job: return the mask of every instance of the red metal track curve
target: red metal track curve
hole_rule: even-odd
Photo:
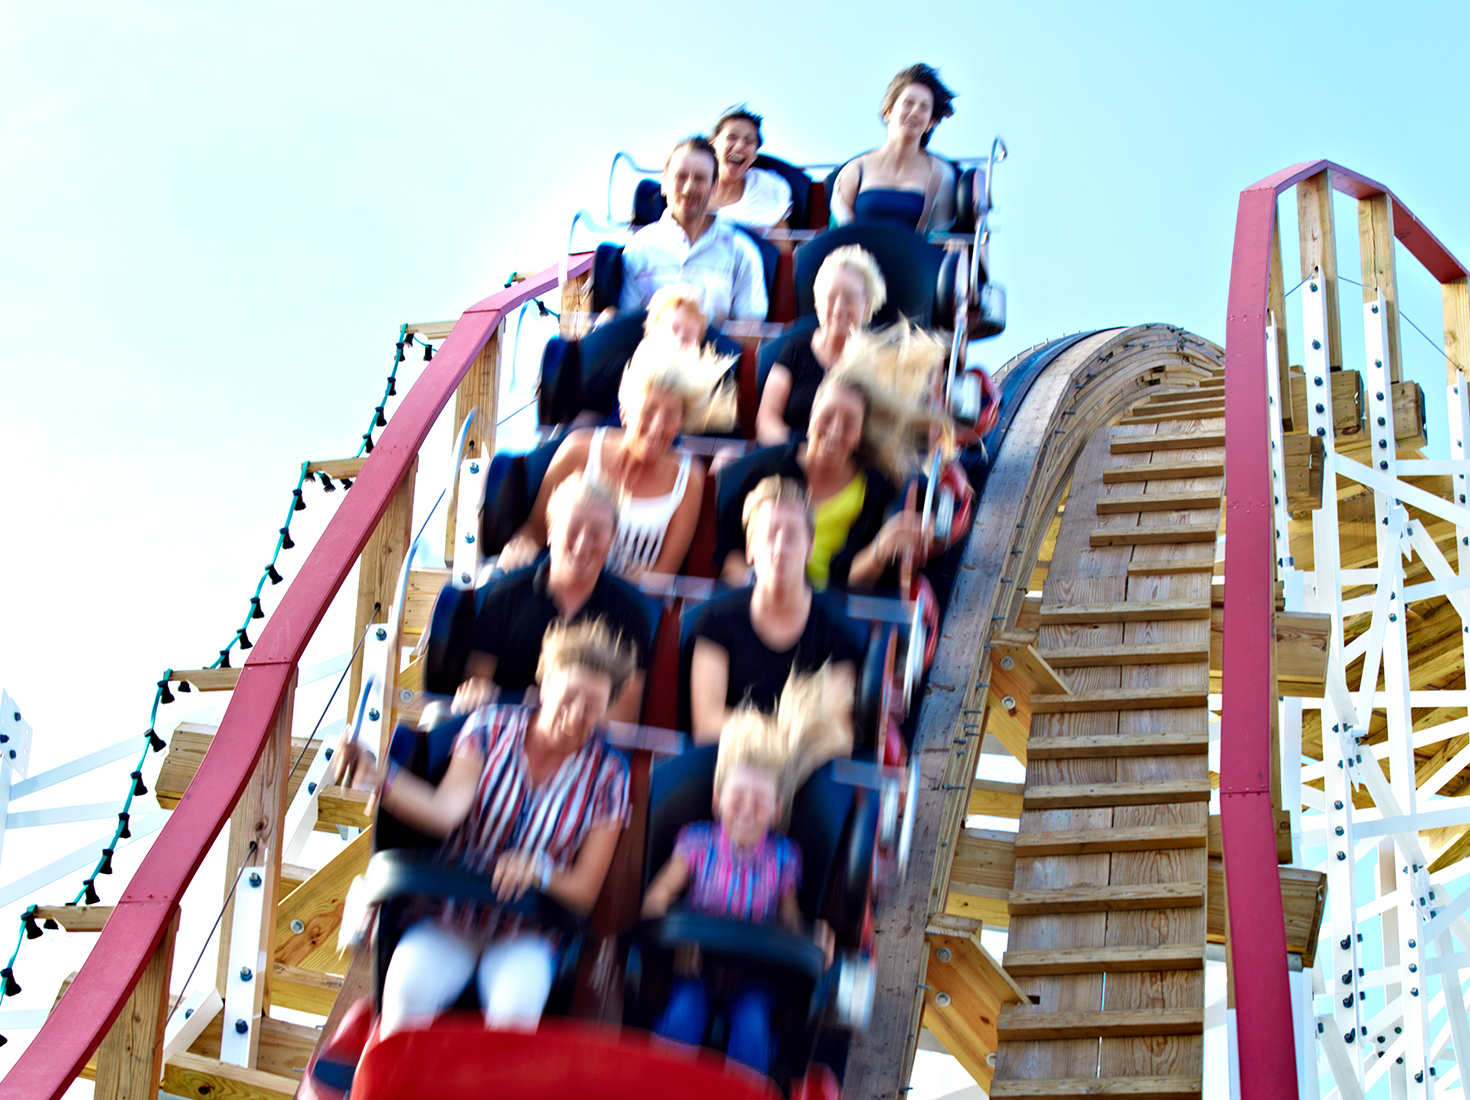
[[[217,733],[193,781],[128,886],[77,977],[30,1046],[0,1084],[0,1100],[56,1100],[66,1091],[106,1034],[139,979],[187,885],[229,817],[259,759],[290,675],[312,634],[382,516],[432,426],[503,317],[524,302],[557,288],[559,270],[555,265],[468,308],[431,362],[404,398],[345,498],[251,651]],[[570,263],[569,278],[589,270],[592,258],[587,254]]]
[[[1304,179],[1330,169],[1335,189],[1359,199],[1385,193],[1391,199],[1396,237],[1441,283],[1466,276],[1466,270],[1390,191],[1376,183],[1326,160],[1286,168],[1242,191],[1239,202],[1229,290],[1226,344],[1226,454],[1229,551],[1225,568],[1225,622],[1222,680],[1221,811],[1230,921],[1242,1100],[1275,1100],[1298,1093],[1283,917],[1270,790],[1270,727],[1276,702],[1271,676],[1271,645],[1260,642],[1274,637],[1274,544],[1265,341],[1271,244],[1279,194]]]

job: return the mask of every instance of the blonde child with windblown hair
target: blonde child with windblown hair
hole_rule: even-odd
[[[713,821],[689,823],[678,834],[672,856],[650,883],[641,914],[648,919],[664,916],[674,899],[686,894],[689,909],[702,915],[780,925],[799,932],[804,924],[797,899],[802,873],[801,853],[795,842],[777,830],[785,824],[795,792],[826,761],[851,754],[851,730],[826,718],[835,711],[830,670],[826,665],[814,675],[791,675],[774,716],[746,706],[734,711],[722,730],[714,779]],[[776,1046],[770,1025],[775,995],[759,981],[743,983],[730,999],[728,1056],[767,1073]],[[703,1039],[708,1017],[708,990],[697,973],[677,977],[667,1006],[653,1024],[656,1034],[696,1045]],[[824,922],[817,921],[812,935],[831,961],[834,934]]]

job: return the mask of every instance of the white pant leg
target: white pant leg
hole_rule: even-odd
[[[533,934],[520,934],[491,944],[481,956],[478,969],[478,989],[487,1024],[493,1026],[534,1028],[545,1006],[553,981],[556,952],[549,940]]]
[[[405,1027],[425,1027],[440,1011],[455,1003],[475,972],[479,952],[465,937],[433,920],[420,920],[403,935],[391,956],[385,981],[379,1033],[385,1037]]]

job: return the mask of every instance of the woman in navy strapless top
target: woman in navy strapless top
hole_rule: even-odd
[[[854,158],[838,172],[830,205],[834,223],[840,225],[856,221],[889,225],[924,233],[947,229],[955,219],[955,173],[952,164],[927,152],[928,141],[937,122],[953,114],[952,95],[933,68],[919,63],[902,71],[892,80],[883,101],[881,115],[889,130],[884,146]]]

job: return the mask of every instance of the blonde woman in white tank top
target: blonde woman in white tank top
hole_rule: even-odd
[[[673,452],[674,440],[682,433],[725,429],[734,424],[735,393],[724,377],[733,361],[652,337],[641,344],[625,372],[619,396],[625,427],[573,431],[558,449],[540,489],[531,516],[504,549],[500,564],[507,570],[530,564],[546,542],[545,508],[553,489],[573,471],[605,482],[621,496],[618,533],[608,560],[608,568],[630,578],[647,571],[676,574],[687,554],[699,516],[705,477],[703,466],[688,455]]]

